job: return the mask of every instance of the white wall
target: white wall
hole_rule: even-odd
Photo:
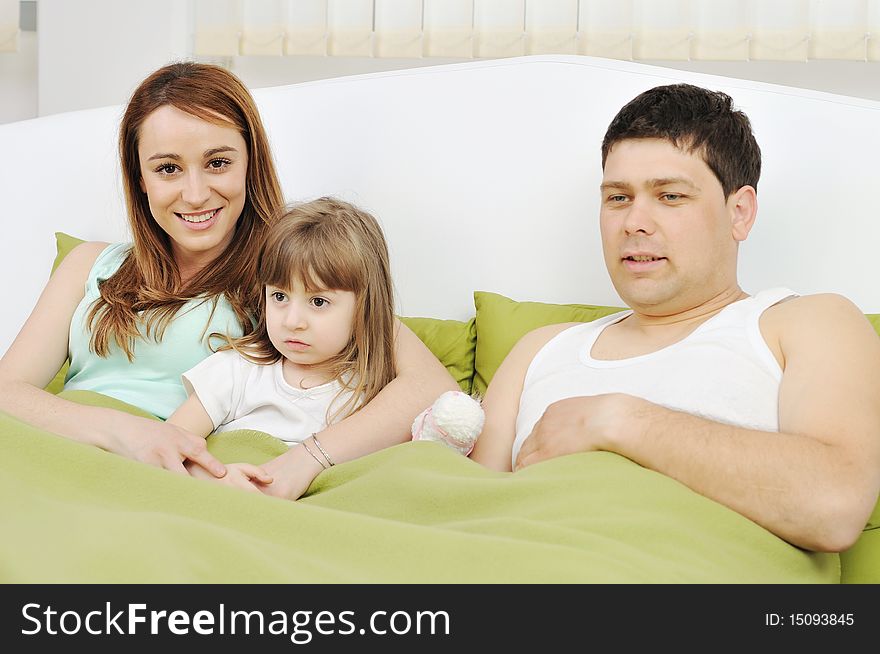
[[[20,32],[19,37],[19,51],[14,53],[0,53],[0,123],[4,123],[37,117],[37,36],[35,32]]]
[[[40,116],[59,112],[123,103],[140,80],[153,70],[172,60],[186,58],[188,51],[188,3],[172,0],[75,0],[39,0],[37,22],[39,47],[38,111]]]
[[[875,100],[880,100],[880,62],[833,60],[815,60],[804,62],[760,61],[741,62],[737,61],[649,61],[643,62],[681,70],[785,85]]]
[[[20,52],[0,55],[0,123],[65,111],[123,103],[144,75],[173,59],[187,58],[190,52],[191,1],[179,0],[38,0],[38,33],[22,32]],[[697,62],[659,61],[643,62],[677,69],[794,86],[876,100],[880,100],[880,62],[836,61],[821,60],[806,62]],[[398,59],[330,57],[263,57],[251,56],[215,60],[233,70],[252,89],[350,75],[466,61],[462,59]]]

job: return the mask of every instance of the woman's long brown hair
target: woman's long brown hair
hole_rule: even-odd
[[[143,337],[161,340],[168,325],[178,310],[190,300],[200,297],[215,304],[222,295],[226,296],[246,335],[253,329],[253,316],[263,292],[257,278],[257,254],[261,248],[267,226],[283,199],[267,136],[252,96],[239,79],[221,67],[184,61],[166,66],[147,77],[134,92],[126,108],[120,128],[119,147],[125,196],[133,242],[132,250],[118,270],[100,285],[100,295],[89,311],[87,321],[92,331],[91,348],[100,356],[108,356],[112,341],[132,360],[135,340]],[[171,106],[207,121],[236,128],[247,145],[246,199],[232,239],[226,250],[184,284],[172,254],[170,239],[152,217],[147,197],[140,187],[141,172],[138,153],[140,127],[150,114],[162,106]]]

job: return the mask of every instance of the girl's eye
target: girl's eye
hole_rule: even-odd
[[[276,291],[272,293],[273,300],[274,299],[278,302],[283,302],[286,298],[285,294],[279,291]]]
[[[208,167],[213,170],[221,170],[231,164],[231,160],[223,158],[212,159],[212,160],[208,162]]]
[[[169,175],[173,174],[177,171],[178,167],[176,164],[172,164],[163,164],[159,166],[155,169],[155,172],[165,175]]]
[[[317,308],[319,308],[327,304],[327,300],[323,298],[319,297],[314,297],[316,298],[312,298],[312,304]]]

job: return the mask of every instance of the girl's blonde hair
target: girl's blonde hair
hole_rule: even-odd
[[[109,356],[111,340],[132,360],[135,340],[143,337],[161,340],[168,325],[180,308],[195,297],[216,303],[221,295],[226,296],[245,334],[253,329],[252,315],[259,302],[261,289],[257,281],[255,253],[259,250],[274,210],[284,203],[267,137],[252,96],[239,79],[219,66],[184,62],[165,66],[147,77],[134,92],[126,108],[120,128],[119,149],[128,217],[134,245],[118,271],[100,285],[100,296],[87,314],[87,323],[92,330],[91,347],[98,356]],[[141,172],[138,153],[140,128],[147,117],[162,106],[171,106],[212,123],[231,126],[238,130],[247,145],[246,200],[232,239],[226,251],[184,284],[172,254],[170,239],[152,217],[147,197],[140,187]],[[144,324],[146,330],[141,334],[138,324]]]
[[[329,197],[323,197],[313,201],[288,207],[269,229],[259,257],[258,278],[261,285],[287,289],[298,279],[309,292],[323,288],[353,292],[356,297],[351,339],[347,346],[327,363],[333,376],[352,397],[328,417],[328,422],[350,415],[369,402],[386,385],[396,377],[394,361],[394,300],[387,245],[381,228],[373,216],[344,201]],[[256,329],[252,333],[237,339],[226,339],[229,344],[218,349],[233,348],[251,361],[261,364],[271,364],[283,358],[269,340],[265,315],[265,293],[262,293]]]

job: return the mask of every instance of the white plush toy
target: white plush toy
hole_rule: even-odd
[[[446,391],[435,402],[418,416],[413,423],[411,431],[414,440],[439,441],[466,456],[471,452],[484,424],[485,416],[479,401],[460,391]]]

